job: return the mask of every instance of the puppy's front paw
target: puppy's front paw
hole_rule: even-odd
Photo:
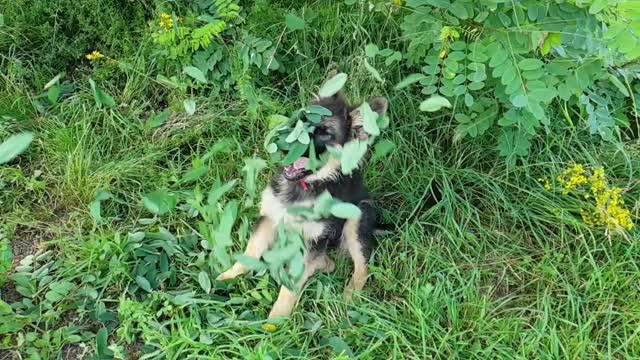
[[[223,281],[236,278],[236,277],[241,275],[247,272],[248,270],[245,266],[239,263],[235,263],[231,268],[224,272],[219,275],[216,279],[216,280],[221,281]]]

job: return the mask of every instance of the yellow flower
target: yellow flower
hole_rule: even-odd
[[[98,51],[94,51],[91,53],[86,55],[86,58],[91,61],[98,61],[104,57],[105,56]]]
[[[439,55],[439,58],[442,59],[443,59],[447,56],[448,52],[446,49],[444,50],[442,50]]]
[[[275,325],[266,323],[268,324],[263,324],[262,327],[263,330],[269,332],[274,332],[278,329],[277,328]]]
[[[397,7],[400,7],[402,4],[402,0],[392,0],[392,4]]]
[[[174,24],[172,16],[166,13],[161,13],[160,15],[159,26],[165,30],[166,31],[167,31],[173,28]]]

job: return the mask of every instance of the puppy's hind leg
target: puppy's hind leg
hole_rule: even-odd
[[[275,225],[271,219],[263,216],[259,219],[254,232],[248,241],[246,249],[244,253],[247,256],[258,259],[270,248],[274,241],[275,237]],[[239,262],[236,262],[232,267],[217,277],[217,280],[221,281],[231,279],[248,272],[248,268]]]
[[[305,255],[304,270],[302,277],[296,285],[296,286],[300,293],[306,282],[315,272],[319,271],[332,272],[335,268],[335,263],[330,259],[326,253],[320,253],[313,251],[311,253]],[[291,290],[284,286],[282,286],[277,299],[272,308],[269,315],[269,319],[273,319],[279,317],[284,317],[289,316],[294,308],[300,294],[297,294]]]
[[[347,220],[343,232],[343,247],[345,247],[353,260],[354,270],[351,279],[345,289],[345,296],[350,297],[355,292],[362,290],[366,282],[368,275],[368,261],[374,245],[375,215],[375,211],[370,200],[364,200],[357,205],[362,211],[361,217]]]

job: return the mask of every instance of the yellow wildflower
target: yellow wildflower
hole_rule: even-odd
[[[444,59],[447,55],[448,53],[449,52],[445,49],[440,52],[439,57],[440,59]]]
[[[400,7],[402,4],[402,0],[392,0],[392,4],[397,7]]]
[[[262,329],[267,332],[274,332],[278,329],[277,328],[275,325],[266,323],[268,324],[262,324]]]
[[[583,193],[582,197],[586,200],[592,202],[593,210],[589,211],[582,209],[580,211],[581,216],[585,224],[592,227],[605,226],[611,231],[618,232],[626,231],[633,229],[633,224],[630,211],[624,208],[624,202],[621,196],[622,189],[615,187],[610,187],[606,179],[604,170],[602,167],[591,170],[591,175],[587,177],[587,173],[583,166],[578,164],[564,171],[556,178],[562,187],[562,193],[566,195],[574,191],[578,191],[583,185],[588,185],[589,192]]]
[[[579,186],[586,184],[588,181],[586,175],[585,177],[586,172],[582,164],[577,164],[570,168],[565,170],[562,174],[557,177],[557,182],[561,185],[563,190],[562,193],[563,195],[567,195],[574,190]]]
[[[161,13],[160,16],[159,26],[166,31],[167,31],[173,28],[174,24],[174,22],[172,16],[166,13]]]
[[[98,61],[104,57],[105,56],[98,51],[94,51],[91,53],[86,55],[86,58],[91,61]]]
[[[451,42],[449,41],[454,41],[460,38],[460,33],[455,28],[447,26],[445,26],[441,29],[440,33],[439,38],[441,42],[446,43]]]

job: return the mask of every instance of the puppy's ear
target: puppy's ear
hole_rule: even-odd
[[[360,106],[350,113],[351,123],[351,130],[352,138],[364,141],[370,136],[366,132],[363,127],[363,120],[362,116],[360,112]],[[384,116],[388,108],[388,102],[386,98],[382,97],[375,97],[368,102],[371,109],[379,114],[379,116]]]

